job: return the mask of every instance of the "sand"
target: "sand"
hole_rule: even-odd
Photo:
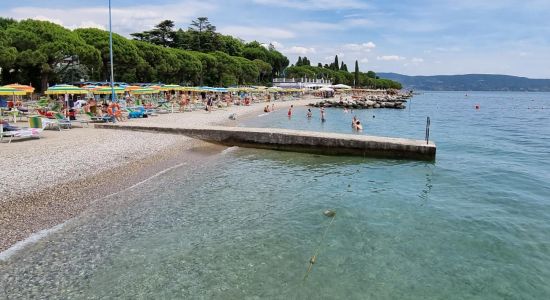
[[[95,201],[118,190],[123,189],[173,165],[194,159],[189,150],[199,147],[214,149],[219,146],[209,146],[205,143],[182,136],[117,130],[95,129],[91,123],[90,127],[76,128],[61,131],[49,130],[44,131],[41,139],[14,141],[10,144],[0,143],[2,162],[0,170],[0,246],[0,252],[34,233],[54,226],[78,215],[84,211]],[[263,113],[264,103],[247,106],[234,106],[216,110],[212,112],[200,111],[166,114],[144,119],[134,119],[126,121],[124,125],[170,126],[175,127],[205,125],[234,125],[237,121],[228,120],[229,114],[236,113],[238,120]],[[287,109],[291,105],[299,106],[311,103],[311,98],[296,101],[276,102],[275,109]]]

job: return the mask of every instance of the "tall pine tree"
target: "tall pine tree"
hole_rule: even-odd
[[[355,87],[356,87],[360,85],[359,80],[359,69],[358,62],[356,59],[355,64],[354,79],[354,83]]]
[[[338,55],[335,56],[334,66],[334,70],[339,70],[339,66]]]
[[[296,66],[302,66],[303,62],[302,58],[301,57],[300,55],[296,64]]]

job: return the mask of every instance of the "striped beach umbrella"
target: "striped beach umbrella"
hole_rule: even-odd
[[[24,95],[28,92],[18,90],[18,89],[7,87],[0,87],[0,95],[10,96],[19,95]]]
[[[24,91],[26,93],[33,93],[35,89],[34,87],[27,85],[23,85],[16,83],[12,84],[10,84],[3,87],[6,87],[16,89],[20,91]]]
[[[91,93],[95,95],[108,95],[112,94],[112,90],[111,87],[107,86],[103,86],[105,87],[101,87],[91,90]],[[123,94],[125,91],[125,89],[121,87],[114,87],[114,90],[116,94]]]
[[[129,92],[134,95],[139,95],[154,94],[159,93],[159,90],[154,89],[150,88],[142,88],[138,89],[132,90]]]
[[[130,92],[134,90],[142,89],[143,87],[135,85],[130,85],[132,86],[127,86],[125,87],[125,91],[130,91]]]
[[[180,91],[184,89],[182,86],[173,84],[168,84],[170,85],[163,85],[160,89],[160,90],[165,91]]]
[[[44,93],[50,95],[73,94],[86,94],[89,92],[85,89],[84,89],[71,85],[59,84],[61,85],[56,85],[48,88],[48,90]]]

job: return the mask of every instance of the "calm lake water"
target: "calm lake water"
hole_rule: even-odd
[[[0,263],[0,298],[92,298],[284,299],[550,299],[550,93],[423,93],[414,97],[405,110],[386,109],[354,111],[364,125],[366,134],[423,139],[427,115],[431,117],[431,138],[438,146],[437,160],[433,163],[397,160],[333,157],[260,150],[232,148],[205,157],[203,161],[173,169],[141,185],[109,198],[53,234]],[[320,123],[318,109],[313,109],[314,117],[308,121],[305,108],[295,109],[293,118],[287,119],[285,103],[276,103],[278,111],[245,121],[241,126],[276,127],[351,133],[351,115],[336,109],[327,109],[327,122]],[[323,240],[323,235],[330,221],[322,212],[333,208],[337,213]],[[318,250],[317,262],[305,280],[310,258]]]

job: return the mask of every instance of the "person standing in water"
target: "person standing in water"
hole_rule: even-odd
[[[291,105],[288,111],[288,117],[291,118],[292,114],[293,105]]]
[[[322,107],[320,108],[321,118],[321,122],[325,122],[326,120],[325,115],[325,111],[324,107]]]
[[[309,119],[311,119],[312,115],[312,113],[311,109],[308,108],[307,117]]]

